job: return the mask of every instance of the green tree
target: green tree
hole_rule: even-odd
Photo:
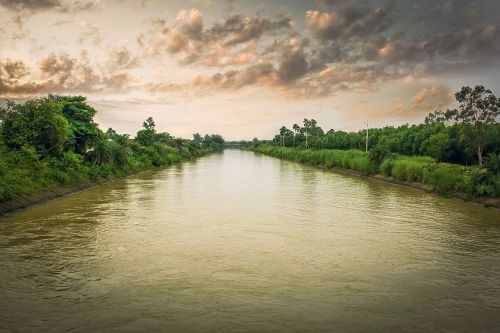
[[[390,156],[391,156],[391,153],[387,146],[386,146],[382,144],[379,144],[369,150],[369,160],[378,166],[380,166],[384,160]]]
[[[321,138],[324,134],[323,130],[319,127],[317,125],[317,121],[313,119],[308,120],[310,119],[305,118],[303,121],[304,126],[299,130],[305,135],[306,144],[306,148],[310,148],[308,147],[312,145],[309,143],[313,143],[313,146],[316,145],[316,149],[317,147],[318,149],[321,142]],[[312,139],[312,142],[309,142],[310,138]]]
[[[193,134],[193,139],[194,143],[199,144],[201,144],[203,140],[202,136],[198,133],[194,133],[196,134]]]
[[[22,104],[15,104],[9,103],[3,114],[1,135],[4,143],[11,149],[28,149],[32,148],[43,157],[48,156],[57,156],[62,153],[69,136],[69,131],[68,122],[62,114],[60,105],[51,101],[42,99],[28,101]]]
[[[172,138],[169,133],[165,132],[160,132],[162,133],[158,133],[154,136],[154,140],[157,144],[161,145],[166,146],[171,144]]]
[[[95,145],[98,141],[102,139],[103,134],[93,119],[96,113],[95,109],[86,103],[86,98],[82,96],[65,96],[49,95],[45,100],[60,105],[63,115],[68,121],[70,133],[70,145],[74,151],[80,154],[84,154],[88,149]]]
[[[113,163],[113,153],[112,148],[109,142],[105,140],[99,140],[91,150],[87,152],[87,157],[91,163],[98,165],[111,164]]]
[[[488,170],[492,173],[497,175],[500,174],[500,153],[493,153],[489,154],[486,160],[486,164],[485,165]]]
[[[155,129],[155,124],[152,117],[148,117],[144,123],[143,121],[143,129],[137,132],[136,137],[136,141],[141,144],[145,146],[152,146],[155,141],[156,130]]]
[[[296,137],[300,130],[300,126],[299,125],[295,123],[295,125],[294,123],[292,127],[293,129],[293,147],[295,147],[296,143]]]
[[[431,156],[441,162],[445,159],[446,155],[450,150],[452,145],[452,141],[447,132],[446,131],[442,131],[428,137],[423,144],[423,154]]]
[[[497,118],[500,114],[500,99],[495,96],[490,89],[486,89],[481,84],[472,88],[467,86],[463,88],[455,94],[456,99],[459,103],[459,109],[449,110],[443,114],[446,120],[452,120],[457,122],[463,124],[468,138],[474,145],[475,147],[479,165],[483,166],[483,152],[486,141],[487,131],[488,125],[495,123]]]

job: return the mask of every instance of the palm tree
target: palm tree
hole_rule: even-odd
[[[293,147],[295,147],[295,144],[296,136],[299,132],[300,130],[300,126],[298,124],[294,124],[292,127],[294,131],[293,143]]]
[[[111,150],[111,148],[108,142],[108,141],[103,140],[99,140],[96,144],[94,148],[87,153],[89,158],[91,162],[97,165],[110,164],[113,162],[113,154]]]

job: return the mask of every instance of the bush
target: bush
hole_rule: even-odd
[[[431,166],[428,172],[424,178],[424,182],[432,185],[435,191],[442,194],[449,195],[459,191],[460,189],[460,185],[462,182],[463,172],[454,166],[449,164],[441,163],[443,164],[436,164]]]
[[[369,151],[369,157],[370,161],[379,166],[383,163],[383,161],[391,155],[391,153],[387,146],[379,144],[373,148]]]
[[[470,194],[474,197],[483,196],[491,196],[496,194],[496,178],[498,178],[486,169],[482,168],[475,167],[473,168],[468,168],[463,174],[463,176],[460,190]]]

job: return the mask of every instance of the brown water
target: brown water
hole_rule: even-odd
[[[500,212],[368,179],[327,171],[238,150],[227,151],[155,172],[147,172],[20,212],[0,220],[0,332],[150,332],[154,331],[191,332],[500,332]]]

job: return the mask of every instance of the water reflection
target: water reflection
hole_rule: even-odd
[[[500,294],[500,223],[499,212],[359,177],[314,168],[237,150],[229,151],[155,172],[147,172],[23,211],[0,220],[0,284],[0,329],[19,331],[239,331],[357,332],[364,331],[468,331],[495,332],[499,325],[498,314]]]

